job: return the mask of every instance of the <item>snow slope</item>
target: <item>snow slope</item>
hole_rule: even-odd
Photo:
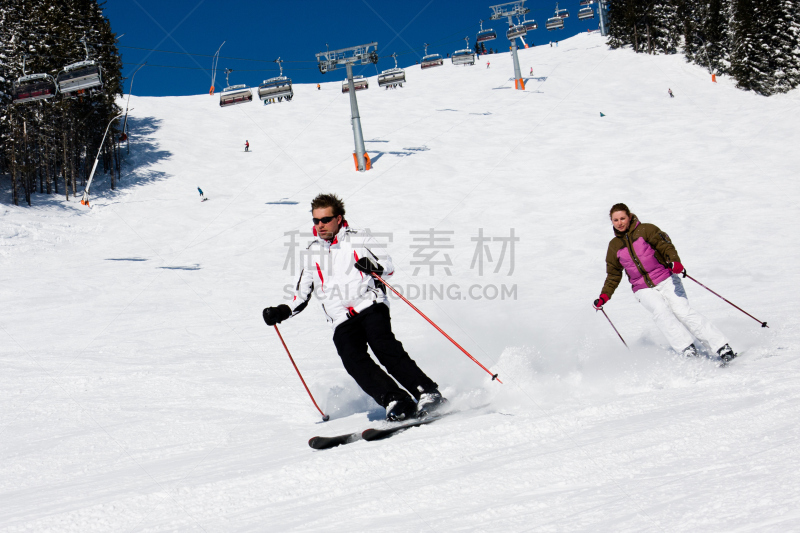
[[[0,358],[0,531],[796,531],[800,522],[800,339],[795,309],[798,296],[797,167],[798,91],[768,99],[739,91],[724,76],[714,85],[705,71],[679,58],[610,51],[594,33],[519,52],[523,73],[535,72],[525,92],[514,91],[510,55],[483,56],[475,67],[409,68],[403,89],[378,91],[375,75],[358,99],[373,171],[354,172],[348,98],[340,93],[342,70],[321,87],[296,85],[292,103],[218,108],[217,97],[132,98],[131,161],[118,191],[108,191],[101,174],[89,211],[74,201],[37,197],[33,208],[0,205]],[[382,442],[363,442],[316,453],[306,446],[308,437],[355,430],[377,423],[384,413],[345,375],[317,303],[280,329],[329,422],[322,424],[273,330],[262,323],[261,308],[279,304],[295,278],[287,263],[288,231],[310,232],[309,200],[320,192],[337,192],[346,200],[350,224],[392,236],[389,249],[399,269],[394,281],[406,291],[443,284],[453,297],[416,298],[414,302],[505,382],[492,380],[399,300],[391,305],[395,333],[462,413]],[[609,206],[619,201],[670,233],[690,274],[771,325],[766,329],[686,279],[687,292],[696,307],[724,331],[742,357],[725,370],[709,359],[683,360],[674,354],[624,283],[605,308],[632,349],[628,352],[592,304],[603,284]],[[450,274],[416,267],[414,233],[450,230]],[[482,276],[472,265],[480,228],[488,237],[518,236],[512,272],[509,255],[495,273],[503,242],[491,240]],[[490,296],[493,287],[516,288],[516,299],[470,298],[472,285]],[[199,203],[198,185],[211,200]]]

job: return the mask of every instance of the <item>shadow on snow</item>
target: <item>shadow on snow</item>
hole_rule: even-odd
[[[114,192],[110,186],[111,174],[110,169],[103,173],[102,160],[99,164],[93,180],[89,199],[107,199],[119,190],[125,190],[134,186],[139,186],[167,178],[169,174],[150,168],[172,156],[171,152],[160,149],[152,135],[160,128],[161,120],[154,117],[128,117],[128,129],[130,136],[130,154],[127,154],[129,144],[125,143],[119,148],[122,159],[120,176],[117,176]],[[69,204],[65,203],[64,179],[59,176],[59,194],[38,193],[39,180],[36,180],[36,192],[31,194],[31,207],[72,207],[72,203],[78,204],[84,188],[80,183],[80,177],[77,177],[76,191],[74,195],[70,187]],[[11,180],[9,175],[3,175],[0,190],[0,204],[12,204]],[[85,163],[90,170],[97,152],[93,150]],[[18,192],[20,199],[20,206],[26,206],[23,189],[19,186]],[[82,168],[77,172],[82,173],[84,169]]]

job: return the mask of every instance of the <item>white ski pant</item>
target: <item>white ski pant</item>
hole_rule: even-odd
[[[665,336],[673,349],[680,353],[694,342],[692,336],[704,342],[715,352],[728,343],[727,339],[709,320],[692,309],[689,303],[681,280],[678,275],[673,275],[652,288],[642,289],[634,293],[639,302],[652,314],[657,326]]]

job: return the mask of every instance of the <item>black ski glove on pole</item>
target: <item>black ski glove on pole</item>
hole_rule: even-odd
[[[292,316],[292,309],[287,304],[282,304],[276,307],[269,307],[264,309],[262,315],[265,322],[268,326],[273,326]]]
[[[355,268],[360,271],[369,275],[373,273],[377,274],[378,276],[382,275],[384,271],[383,267],[382,267],[370,259],[366,257],[362,257],[354,264]]]

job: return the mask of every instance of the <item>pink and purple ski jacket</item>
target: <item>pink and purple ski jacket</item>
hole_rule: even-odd
[[[667,265],[672,262],[681,262],[677,252],[668,235],[653,224],[640,223],[636,215],[632,215],[628,231],[621,233],[614,229],[615,237],[610,241],[606,258],[607,274],[606,280],[601,292],[611,297],[621,281],[623,269],[631,283],[633,292],[654,287],[672,275]]]

